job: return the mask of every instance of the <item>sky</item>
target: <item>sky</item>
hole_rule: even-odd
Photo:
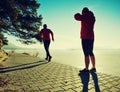
[[[38,10],[38,14],[41,14],[43,18],[42,22],[43,24],[47,24],[49,29],[50,29],[54,32],[55,40],[55,41],[51,43],[51,48],[74,49],[81,48],[80,32],[80,28],[81,28],[80,22],[74,20],[74,14],[77,13],[81,13],[83,7],[87,7],[94,13],[96,20],[94,28],[95,38],[94,48],[113,48],[117,49],[120,48],[120,41],[119,43],[120,37],[120,11],[119,13],[120,7],[120,0],[36,0],[41,4],[39,9]],[[33,46],[38,47],[39,43]],[[40,31],[42,28],[43,27],[40,27]]]
[[[55,37],[55,41],[54,43],[56,47],[60,48],[71,48],[76,49],[74,48],[79,48],[81,44],[80,39],[80,26],[81,28],[80,22],[74,20],[74,14],[77,13],[81,13],[83,7],[88,7],[94,14],[96,18],[95,27],[94,25],[95,39],[95,44],[94,42],[95,48],[120,48],[120,42],[119,44],[120,36],[120,11],[119,13],[120,7],[120,0],[38,0],[38,1],[41,5],[37,12],[40,14],[42,14],[43,18],[42,22],[44,23],[42,24],[47,24],[50,29],[54,32]]]

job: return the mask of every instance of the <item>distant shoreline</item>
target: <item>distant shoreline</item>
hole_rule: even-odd
[[[101,49],[95,49],[94,51],[96,58],[96,63],[97,71],[100,72],[110,74],[117,76],[120,76],[120,71],[119,67],[120,63],[119,60],[120,62],[120,49],[105,49],[107,50]],[[62,49],[64,50],[58,49],[50,49],[51,54],[53,58],[52,57],[52,62],[56,62],[72,66],[82,69],[80,68],[84,68],[84,62],[83,51],[80,49]],[[39,49],[28,49],[22,48],[20,49],[12,49],[16,52],[14,53],[18,52],[16,53],[30,53],[32,55],[36,55],[37,52],[38,57],[42,59],[46,58],[45,57],[45,52],[43,48]],[[12,51],[13,50],[7,49],[8,51]]]

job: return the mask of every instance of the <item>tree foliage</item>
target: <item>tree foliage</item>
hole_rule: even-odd
[[[20,41],[26,44],[33,43],[35,43],[31,40],[38,32],[39,27],[41,24],[42,16],[37,14],[37,10],[40,6],[40,4],[35,0],[0,0],[0,33],[7,33],[8,35],[12,35],[18,37]]]
[[[0,39],[2,40],[3,44],[4,45],[8,45],[8,42],[7,37],[4,37],[3,33],[0,32]]]

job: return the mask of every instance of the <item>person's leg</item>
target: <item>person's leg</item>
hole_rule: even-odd
[[[93,55],[94,56],[90,56],[91,61],[92,65],[92,68],[95,68],[95,56]]]
[[[45,40],[44,42],[44,47],[46,54],[46,59],[45,57],[46,61],[48,59],[47,48],[47,44]]]
[[[47,49],[48,59],[48,61],[51,61],[52,56],[50,55],[49,48],[50,44],[50,40],[47,41],[47,47],[48,45]]]
[[[96,71],[95,66],[95,57],[93,52],[94,40],[90,40],[90,46],[89,44],[90,49],[89,47],[90,51],[90,57],[92,66],[91,70],[92,70]]]
[[[50,56],[49,49],[50,41],[47,41],[47,47],[46,52],[47,50],[47,56]]]
[[[44,41],[44,45],[46,53],[46,60],[50,61],[52,57],[51,56],[49,51],[50,41],[51,40],[46,40],[48,41]]]
[[[90,72],[96,72],[95,60],[95,56],[93,55],[91,56],[90,56],[92,67],[90,70]]]
[[[85,67],[85,69],[81,70],[81,72],[85,70],[88,70],[89,66],[90,59],[89,61],[88,47],[87,40],[86,39],[82,39],[82,47],[84,55]]]
[[[87,71],[89,67],[89,61],[90,63],[89,56],[85,56],[85,67]]]
[[[92,68],[95,68],[95,57],[93,52],[94,40],[90,40],[89,46],[90,48],[89,47],[90,51],[90,57],[92,65]]]

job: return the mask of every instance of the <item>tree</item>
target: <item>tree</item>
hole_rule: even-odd
[[[35,36],[38,32],[38,30],[41,24],[42,16],[37,14],[37,10],[40,6],[40,4],[35,0],[0,0],[0,33],[7,33],[8,35],[12,35],[18,37],[20,42],[27,44],[33,43],[35,42],[31,39],[35,37],[36,39],[36,36]],[[40,38],[39,40],[41,41]]]
[[[0,38],[2,41],[3,45],[8,45],[8,41],[6,36],[5,38],[4,36],[0,31]]]

